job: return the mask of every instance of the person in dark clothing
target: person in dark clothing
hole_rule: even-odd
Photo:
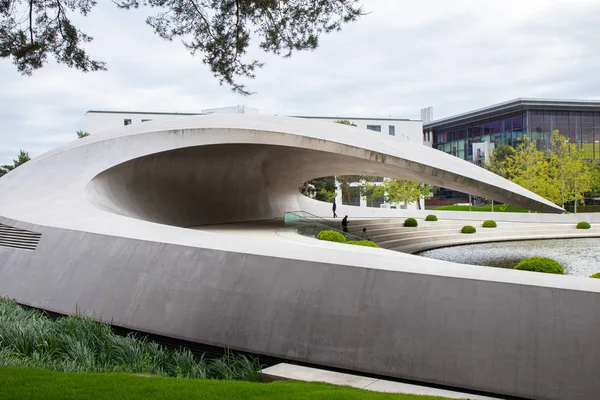
[[[336,218],[337,216],[336,212],[337,206],[335,201],[334,199],[332,208],[333,214],[333,218]]]
[[[370,240],[367,234],[367,229],[365,228],[362,229],[362,234],[361,236],[363,240]]]
[[[343,228],[343,232],[347,233],[348,231],[348,227],[347,229],[348,223],[348,216],[346,215],[343,219],[341,223],[341,224]]]

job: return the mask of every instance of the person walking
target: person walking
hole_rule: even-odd
[[[333,218],[336,218],[337,216],[336,212],[337,206],[335,201],[334,199],[332,208],[333,214]]]
[[[341,224],[343,228],[343,232],[347,233],[348,231],[348,217],[346,214],[345,216],[342,220]]]

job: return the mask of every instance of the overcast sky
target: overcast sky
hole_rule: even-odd
[[[600,99],[600,24],[600,2],[596,0],[522,0],[518,1],[464,0],[364,0],[364,9],[370,13],[341,31],[321,37],[320,48],[313,52],[297,53],[287,60],[256,52],[267,64],[247,86],[257,94],[247,97],[233,94],[228,87],[220,86],[199,57],[192,57],[179,42],[167,42],[157,37],[144,22],[147,11],[119,11],[111,2],[103,1],[85,18],[73,16],[73,20],[80,29],[95,38],[87,47],[92,58],[107,61],[108,71],[85,74],[51,62],[31,77],[20,76],[10,59],[0,59],[0,164],[9,163],[22,148],[34,156],[75,139],[75,130],[85,129],[86,110],[105,110],[197,112],[201,109],[243,104],[259,109],[262,114],[420,118],[420,108],[433,106],[436,119],[520,97],[583,99]]]

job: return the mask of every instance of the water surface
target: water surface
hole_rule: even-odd
[[[513,268],[518,262],[524,258],[536,256],[546,257],[556,260],[564,267],[566,275],[587,276],[600,271],[600,238],[576,238],[572,239],[559,239],[485,243],[441,248],[417,253],[418,255],[430,258],[466,264],[505,268]]]

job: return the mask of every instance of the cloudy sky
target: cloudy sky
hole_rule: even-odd
[[[420,108],[433,106],[436,119],[520,97],[600,99],[600,28],[599,24],[600,4],[597,0],[476,0],[422,0],[418,2],[405,0],[364,0],[364,9],[370,13],[340,32],[321,37],[321,47],[313,52],[294,54],[290,59],[255,53],[268,63],[247,86],[256,95],[244,97],[232,93],[228,87],[220,86],[199,57],[192,57],[179,42],[169,43],[158,38],[144,22],[147,11],[119,11],[110,1],[103,1],[85,18],[73,16],[73,20],[80,29],[95,38],[87,47],[92,58],[107,61],[108,71],[85,74],[51,62],[31,77],[20,76],[9,59],[0,59],[0,164],[9,163],[22,148],[34,156],[76,138],[75,130],[86,129],[85,114],[87,110],[112,110],[197,112],[201,109],[244,104],[259,109],[262,114],[420,118]]]

